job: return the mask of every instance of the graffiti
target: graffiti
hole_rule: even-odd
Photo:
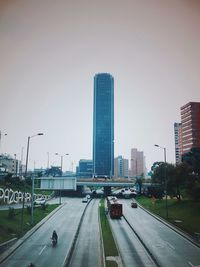
[[[19,203],[23,201],[23,196],[25,202],[30,202],[31,200],[31,193],[25,192],[24,193],[19,191],[14,191],[11,189],[5,188],[7,189],[0,188],[0,202],[7,204]],[[41,194],[34,194],[33,196],[33,200],[38,199],[36,198],[42,197],[46,198],[48,197]]]

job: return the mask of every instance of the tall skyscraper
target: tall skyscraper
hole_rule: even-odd
[[[95,176],[113,176],[114,172],[114,80],[111,74],[105,73],[100,73],[95,75],[94,80],[94,94],[93,117],[93,167],[94,167],[93,171]]]

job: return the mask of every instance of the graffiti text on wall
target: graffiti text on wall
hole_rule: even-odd
[[[2,202],[6,204],[19,203],[23,201],[23,195],[24,197],[25,202],[30,202],[31,200],[31,193],[25,192],[25,193],[18,191],[14,191],[11,189],[6,189],[0,188],[0,202]],[[42,195],[38,195],[34,194],[34,199],[42,196],[45,197]]]

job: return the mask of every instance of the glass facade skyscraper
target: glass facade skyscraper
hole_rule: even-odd
[[[114,80],[111,74],[105,73],[95,74],[94,81],[94,95],[93,118],[93,171],[94,175],[98,177],[105,176],[109,176],[111,177],[114,173]]]

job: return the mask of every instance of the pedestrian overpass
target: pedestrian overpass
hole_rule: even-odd
[[[76,191],[78,186],[99,187],[128,187],[132,187],[135,185],[135,181],[131,181],[126,178],[113,178],[109,179],[97,178],[82,178],[72,177],[58,176],[52,177],[48,176],[46,177],[42,177],[34,179],[37,181],[35,186],[37,189],[46,190],[72,190]]]

